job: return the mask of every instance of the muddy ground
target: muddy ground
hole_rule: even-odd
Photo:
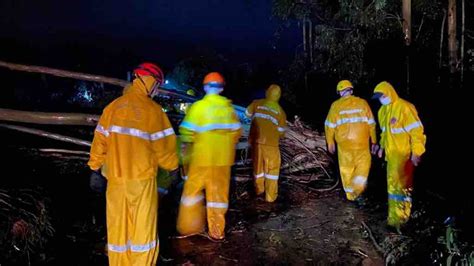
[[[345,201],[337,191],[319,195],[309,192],[298,186],[283,181],[278,201],[274,203],[267,203],[261,198],[256,198],[250,193],[252,186],[248,183],[238,183],[230,209],[228,217],[229,223],[226,240],[222,243],[214,243],[200,236],[193,237],[188,239],[171,239],[170,247],[164,249],[162,256],[171,264],[230,265],[324,265],[332,264],[355,265],[375,265],[383,263],[382,257],[377,252],[372,244],[364,235],[364,230],[361,222],[367,220],[366,213]]]
[[[383,171],[375,166],[379,163],[375,162],[374,175],[369,178],[368,205],[360,206],[346,201],[340,187],[330,192],[318,193],[303,185],[281,178],[279,198],[275,203],[270,204],[253,195],[252,183],[246,182],[233,182],[225,242],[216,243],[200,236],[176,240],[174,227],[179,192],[167,196],[160,201],[160,264],[165,265],[375,265],[383,265],[385,261],[398,265],[434,265],[432,253],[445,247],[439,242],[445,231],[443,223],[446,211],[438,205],[442,200],[420,191],[415,194],[414,208],[411,222],[400,235],[385,228],[386,196]],[[104,197],[90,192],[88,185],[89,171],[86,166],[86,160],[75,156],[68,158],[55,154],[46,156],[31,148],[39,143],[33,138],[30,143],[22,138],[22,145],[12,142],[5,145],[4,150],[9,155],[1,161],[3,171],[1,189],[13,190],[24,187],[40,191],[44,197],[54,230],[54,235],[46,239],[45,244],[27,253],[14,249],[4,242],[0,254],[0,265],[107,265],[107,258],[104,249],[106,241]],[[45,140],[39,144],[43,147],[53,147],[54,142]],[[1,132],[4,138],[13,138],[18,133]],[[63,148],[78,149],[73,146]]]

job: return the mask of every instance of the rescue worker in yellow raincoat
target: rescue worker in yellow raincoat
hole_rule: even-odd
[[[375,150],[377,141],[376,136],[375,121],[369,105],[364,99],[353,96],[353,86],[351,82],[347,80],[342,80],[337,85],[337,93],[341,96],[331,106],[325,122],[325,135],[329,153],[334,154],[337,147],[339,166],[343,187],[348,200],[352,201],[361,199],[361,195],[365,190],[370,169],[371,163],[371,156],[369,146],[369,138],[372,145],[371,148]]]
[[[413,175],[414,166],[419,164],[421,155],[425,152],[425,147],[426,137],[424,134],[424,129],[414,105],[399,97],[391,84],[385,81],[380,83],[375,87],[373,98],[379,99],[382,105],[378,112],[379,124],[381,128],[381,136],[380,143],[381,147],[377,153],[380,158],[385,151],[385,159],[387,163],[388,210],[388,225],[398,229],[409,220],[412,205]]]
[[[209,238],[220,240],[224,238],[225,216],[228,208],[229,196],[230,174],[231,167],[234,163],[236,145],[241,134],[241,125],[230,100],[220,95],[225,85],[224,79],[218,72],[212,72],[205,76],[203,83],[206,94],[204,98],[194,103],[190,108],[180,126],[181,140],[192,147],[192,151],[189,166],[188,176],[185,182],[179,209],[177,224],[177,229],[180,234],[185,235],[199,234],[205,231],[205,225],[206,209],[207,209],[207,221]],[[206,208],[204,208],[204,200],[206,200]]]
[[[266,92],[266,98],[253,101],[246,109],[246,115],[252,118],[249,139],[252,149],[254,178],[256,193],[258,195],[265,193],[265,200],[268,202],[274,202],[278,194],[278,183],[281,161],[279,145],[280,138],[284,136],[286,128],[286,115],[284,111],[278,103],[281,95],[281,88],[277,85],[271,84]]]
[[[122,96],[116,99],[105,108],[96,128],[90,154],[89,167],[94,171],[99,172],[102,167],[107,180],[106,202],[107,200],[107,236],[109,265],[156,265],[159,249],[159,242],[157,234],[157,220],[158,200],[156,179],[158,167],[168,170],[175,170],[178,166],[178,160],[176,152],[176,137],[168,118],[160,106],[151,99],[158,93],[158,88],[163,81],[163,74],[160,68],[150,63],[143,63],[134,70],[135,79]]]

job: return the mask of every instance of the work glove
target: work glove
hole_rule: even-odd
[[[384,151],[385,150],[381,147],[379,147],[378,151],[376,153],[378,158],[382,158]]]
[[[159,187],[158,186],[158,191],[160,198],[161,200],[161,198],[169,193],[169,190],[165,188]]]
[[[411,155],[411,160],[414,166],[418,166],[419,162],[420,164],[421,158],[421,157],[414,154]]]
[[[181,157],[184,158],[188,156],[188,154],[191,144],[186,142],[182,142],[180,145],[180,149]]]
[[[336,151],[336,147],[333,143],[332,145],[328,145],[328,151],[330,154],[334,154]]]
[[[371,147],[371,154],[376,155],[379,149],[379,145],[376,144],[372,144]]]
[[[176,190],[178,186],[181,181],[179,168],[176,168],[176,169],[169,172],[169,174],[171,178],[172,182],[171,180],[170,190],[172,191],[174,191]]]
[[[90,187],[94,192],[99,193],[104,193],[106,190],[107,185],[107,181],[102,175],[99,170],[95,170],[97,171],[92,171],[92,173],[90,177],[90,184],[89,182]]]

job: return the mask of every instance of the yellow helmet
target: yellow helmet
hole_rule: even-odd
[[[353,88],[353,87],[352,83],[348,80],[344,80],[340,81],[337,85],[337,92],[339,92],[349,88]]]

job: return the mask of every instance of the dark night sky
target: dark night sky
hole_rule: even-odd
[[[223,55],[237,65],[245,62],[260,63],[269,60],[276,65],[288,63],[294,54],[294,50],[300,41],[301,37],[296,25],[284,30],[280,39],[276,40],[274,34],[280,23],[271,16],[271,0],[252,1],[248,0],[178,0],[174,1],[156,0],[129,1],[93,0],[72,1],[56,0],[29,1],[25,0],[1,0],[0,7],[2,14],[0,22],[1,59],[26,63],[70,66],[66,61],[79,53],[83,64],[90,64],[94,61],[108,60],[112,56],[114,62],[121,62],[117,57],[127,60],[126,54],[133,58],[153,60],[169,68],[180,60],[195,54],[199,51],[206,50],[214,51]]]

